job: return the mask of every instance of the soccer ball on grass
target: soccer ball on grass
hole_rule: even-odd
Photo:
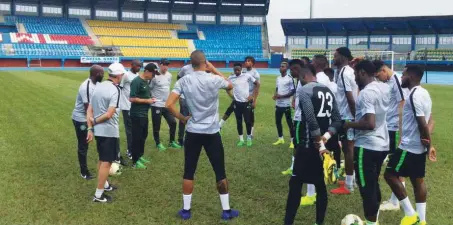
[[[121,173],[122,167],[119,163],[113,162],[111,165],[111,167],[109,173],[112,176],[116,175],[120,175]]]
[[[341,225],[364,225],[364,224],[360,217],[356,215],[352,214],[348,214],[350,215],[346,215],[343,219],[342,218]]]

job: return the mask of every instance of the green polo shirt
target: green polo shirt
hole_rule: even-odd
[[[139,76],[138,76],[132,80],[130,87],[130,98],[150,99],[151,98],[150,93],[150,89],[147,81],[143,79]],[[137,117],[148,117],[148,111],[150,106],[149,104],[145,104],[131,103],[130,114],[130,116]]]

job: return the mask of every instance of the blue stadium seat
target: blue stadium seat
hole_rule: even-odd
[[[28,33],[60,34],[83,35],[88,35],[81,23],[79,19],[71,18],[67,19],[63,18],[45,17],[21,16],[6,16],[4,21],[11,23],[23,23]]]
[[[85,53],[82,46],[76,45],[70,45],[50,44],[13,44],[14,54],[17,55],[40,56],[81,56],[85,55]]]
[[[194,43],[197,49],[202,50],[205,52],[208,58],[224,58],[232,60],[241,60],[245,57],[250,55],[258,59],[262,59],[263,55],[261,33],[261,26],[245,25],[198,25],[198,29],[204,33],[206,40],[195,40]]]

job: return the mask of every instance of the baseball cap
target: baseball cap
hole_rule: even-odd
[[[161,58],[160,64],[163,65],[169,65],[170,63],[170,62],[167,58],[163,58],[162,60]]]
[[[156,64],[152,63],[148,63],[144,68],[145,71],[148,71],[154,73],[156,75],[160,75],[159,71],[157,70],[159,70]]]
[[[108,74],[114,76],[122,75],[122,74],[126,73],[126,71],[124,67],[121,63],[112,63],[108,68]]]
[[[350,49],[346,47],[341,47],[335,50],[341,55],[345,57],[350,61],[353,59]]]

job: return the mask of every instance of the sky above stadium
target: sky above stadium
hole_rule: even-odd
[[[346,1],[334,0],[271,0],[269,11],[267,18],[270,46],[282,46],[286,43],[280,21],[282,19],[305,19],[310,18],[310,8],[312,8],[312,18],[346,18],[369,17],[399,17],[412,16],[453,15],[453,1],[449,0],[381,0],[377,1],[367,0],[344,0]],[[310,7],[311,1],[312,1],[314,6]]]

